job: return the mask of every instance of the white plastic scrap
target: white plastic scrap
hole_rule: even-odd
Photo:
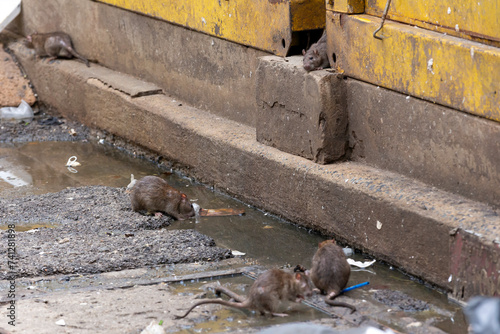
[[[247,254],[236,250],[232,250],[232,255],[235,256],[243,256]]]
[[[143,334],[165,334],[163,327],[155,323],[155,321],[153,321],[140,333]]]
[[[8,107],[0,108],[0,118],[6,120],[25,120],[30,121],[33,119],[34,113],[32,109],[28,103],[22,100],[18,107]]]
[[[77,157],[75,156],[73,156],[69,158],[67,164],[66,162],[66,166],[71,173],[78,173],[78,171],[73,167],[81,166],[81,164],[75,160],[77,160]]]
[[[363,262],[359,261],[356,261],[350,258],[348,258],[347,261],[350,265],[355,266],[359,268],[365,268],[369,267],[375,263],[377,261],[375,260]]]
[[[422,323],[420,322],[413,322],[409,324],[408,323],[407,327],[421,327],[422,325]]]
[[[193,208],[195,212],[196,216],[199,216],[200,211],[201,207],[196,203],[192,203]]]
[[[55,324],[60,326],[64,326],[66,325],[64,319],[61,319],[56,322],[55,323]]]
[[[132,175],[131,173],[131,181],[127,186],[126,188],[130,190],[130,188],[131,190],[137,181],[134,177],[133,173]]]
[[[343,248],[343,250],[344,254],[348,257],[353,255],[353,249],[348,247],[347,247]]]
[[[3,0],[5,1],[0,1],[0,32],[13,20],[20,14],[21,8],[21,0],[13,0],[7,1]]]
[[[66,164],[66,167],[75,167],[80,166],[82,165],[78,162],[77,161],[77,157],[75,156],[71,156],[68,160]]]

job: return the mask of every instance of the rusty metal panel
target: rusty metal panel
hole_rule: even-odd
[[[497,121],[500,121],[500,49],[498,48],[390,21],[386,21],[380,33],[382,40],[373,38],[372,34],[379,27],[381,20],[376,17],[365,15],[349,15],[327,11],[327,20],[328,50],[330,61],[340,71],[352,77],[377,85]]]
[[[364,12],[365,7],[364,0],[326,0],[326,9],[338,12],[349,14],[359,14]]]
[[[102,2],[157,18],[238,43],[250,46],[282,56],[286,55],[292,41],[292,31],[299,31],[324,28],[325,16],[325,7],[324,0],[200,0],[196,1],[182,0],[165,1],[161,0],[98,0]]]
[[[467,0],[446,1],[424,0],[392,0],[388,14],[389,19],[410,24],[460,37],[474,40],[496,46],[500,46],[500,0],[475,1]],[[365,13],[370,15],[381,16],[384,10],[387,0],[366,0]]]
[[[326,9],[325,8],[325,0],[290,0],[291,22],[291,27],[292,31],[300,31],[318,29],[323,29],[325,26]]]

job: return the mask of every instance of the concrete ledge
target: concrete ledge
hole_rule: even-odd
[[[341,75],[323,71],[316,71],[308,73],[302,68],[302,56],[289,57],[285,60],[279,57],[271,56],[259,58],[259,66],[257,70],[257,94],[256,98],[258,107],[256,124],[257,140],[262,143],[279,149],[285,152],[304,157],[322,164],[329,163],[339,159],[345,155],[347,144],[347,114],[345,86]]]
[[[195,106],[218,114],[224,117],[255,126],[255,81],[253,77],[257,68],[257,58],[268,53],[190,30],[156,19],[98,2],[89,0],[76,1],[70,0],[23,0],[21,14],[9,28],[22,35],[39,32],[64,31],[72,37],[76,50],[87,58],[116,71],[129,74],[153,83],[173,95]]]
[[[204,182],[214,185],[248,202],[306,226],[347,241],[352,245],[400,267],[410,273],[451,291],[459,298],[467,298],[476,294],[494,295],[500,293],[498,274],[500,267],[499,259],[500,224],[499,213],[482,204],[429,187],[417,181],[354,162],[321,165],[256,142],[254,128],[225,119],[175,101],[164,95],[133,97],[93,79],[95,73],[84,65],[76,61],[59,61],[52,64],[34,60],[24,47],[17,45],[16,53],[36,88],[41,99],[56,108],[65,116],[105,130],[150,148],[167,157],[188,167],[193,176]],[[482,261],[470,267],[469,251]],[[127,76],[121,82],[126,86]]]
[[[348,104],[350,146],[352,150],[351,159],[415,178],[438,188],[464,196],[468,198],[500,207],[500,123],[474,116],[356,80],[345,80]]]

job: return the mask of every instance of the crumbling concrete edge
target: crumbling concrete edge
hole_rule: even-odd
[[[165,95],[153,95],[134,98],[103,84],[96,86],[90,69],[75,61],[60,61],[50,64],[40,61],[34,61],[23,47],[17,47],[15,52],[38,91],[41,100],[54,107],[65,116],[90,126],[100,128],[149,148],[189,168],[191,174],[199,180],[213,185],[245,201],[309,228],[313,228],[335,237],[453,293],[458,298],[467,298],[475,294],[498,294],[498,264],[496,260],[500,254],[497,235],[482,235],[481,227],[498,223],[498,213],[485,205],[429,187],[424,184],[399,175],[351,162],[321,165],[258,143],[255,139],[255,129],[188,106]],[[479,249],[478,253],[483,261],[478,266],[487,274],[474,276],[475,284],[468,284],[470,273],[463,256],[472,249]]]

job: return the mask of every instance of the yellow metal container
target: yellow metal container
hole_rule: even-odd
[[[373,33],[380,24],[381,18],[367,15],[348,15],[327,11],[327,22],[328,48],[330,60],[338,70],[345,73],[349,76],[400,92],[494,120],[500,121],[500,49],[490,46],[387,20],[380,33],[382,40],[373,38]]]
[[[215,36],[282,56],[286,55],[292,42],[292,32],[324,28],[325,22],[325,0],[199,0],[195,1],[183,0],[166,1],[162,0],[98,0],[102,2],[157,18]]]
[[[451,35],[469,39],[489,44],[495,46],[500,46],[500,0],[466,0],[446,1],[424,0],[392,0],[388,14],[388,19],[402,22]],[[381,16],[384,10],[387,0],[366,0],[365,14],[377,16]]]
[[[365,5],[364,0],[326,0],[326,9],[338,12],[350,14],[355,14],[364,12]]]

